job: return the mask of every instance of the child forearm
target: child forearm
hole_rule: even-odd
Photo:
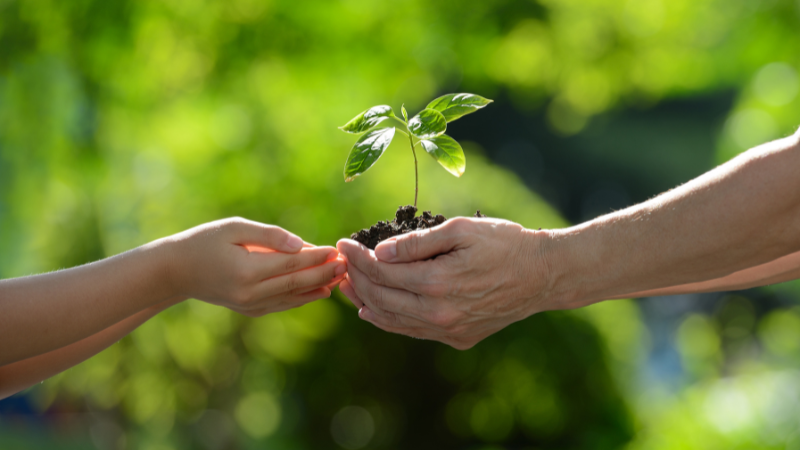
[[[0,281],[0,367],[9,364],[49,352],[71,344],[93,335],[173,296],[167,278],[163,242],[157,241],[145,246],[91,264],[51,273]]]
[[[118,341],[139,326],[163,310],[181,301],[182,298],[176,297],[145,309],[103,330],[83,339],[58,349],[0,367],[0,399],[7,397],[30,387],[95,355]]]

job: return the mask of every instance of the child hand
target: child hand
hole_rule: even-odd
[[[281,228],[239,218],[231,218],[205,224],[164,239],[168,252],[168,276],[174,289],[178,294],[226,307],[237,312],[254,317],[299,306],[317,299],[330,297],[331,289],[345,277],[346,265],[334,247],[316,247],[304,243],[300,238]]]

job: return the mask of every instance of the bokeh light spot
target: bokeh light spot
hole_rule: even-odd
[[[718,354],[720,347],[720,339],[714,327],[707,317],[699,314],[692,314],[682,323],[677,333],[677,344],[681,354],[687,357],[700,359],[713,357]]]
[[[478,401],[472,409],[470,417],[470,425],[473,432],[477,437],[489,442],[500,441],[507,437],[513,428],[514,422],[514,418],[511,408],[503,401],[497,398],[491,397],[487,397]]]
[[[665,21],[665,7],[661,0],[629,0],[624,11],[624,23],[627,30],[636,37],[647,37],[656,33],[662,29]]]
[[[215,143],[222,148],[229,150],[236,150],[241,148],[249,142],[252,134],[253,128],[252,121],[249,114],[244,108],[233,105],[226,105],[218,110],[214,115],[211,123],[210,132],[210,136]]]
[[[797,71],[792,67],[784,63],[771,63],[760,69],[753,80],[753,87],[755,96],[764,103],[771,106],[783,106],[792,102],[796,97],[800,88],[800,84]]]
[[[728,120],[726,124],[726,131],[740,150],[745,150],[769,141],[777,137],[778,133],[778,127],[775,121],[771,115],[765,111],[760,109],[744,109],[734,113]]]
[[[332,437],[337,444],[349,450],[361,449],[367,445],[373,437],[375,430],[374,420],[370,412],[363,408],[358,406],[348,406],[338,411],[331,420],[331,433]]]
[[[783,356],[795,356],[800,348],[800,316],[793,311],[775,311],[767,315],[762,321],[759,330],[759,335],[767,350],[776,355]]]
[[[713,386],[706,399],[705,406],[706,417],[720,432],[728,434],[746,426],[752,422],[752,406],[748,400],[747,396],[743,393],[734,385],[723,381]]]
[[[269,436],[275,432],[281,420],[281,408],[274,396],[267,392],[262,391],[249,394],[242,399],[235,408],[235,416],[236,420],[242,429],[249,435],[254,438],[259,439]]]

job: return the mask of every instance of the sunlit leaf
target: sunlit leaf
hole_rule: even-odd
[[[422,139],[428,139],[442,135],[446,130],[446,121],[444,116],[436,110],[429,109],[425,109],[408,121],[408,130],[416,137]]]
[[[394,115],[393,111],[389,105],[377,105],[361,113],[339,129],[343,131],[354,134],[359,134],[368,131],[383,121],[395,116]]]
[[[408,121],[408,115],[406,110],[403,103],[403,105],[401,105],[401,111],[404,118],[404,120]]]
[[[424,149],[443,167],[449,172],[459,178],[465,171],[465,156],[462,148],[459,143],[452,138],[446,135],[442,135],[431,139],[419,141]]]
[[[366,171],[378,160],[385,150],[390,144],[395,134],[395,127],[389,127],[370,131],[361,137],[354,145],[347,159],[344,171],[345,182],[349,182]]]
[[[447,122],[453,121],[465,115],[476,111],[484,107],[494,101],[477,95],[468,93],[454,93],[442,96],[430,102],[427,106],[428,109],[432,109],[440,112],[445,118]]]

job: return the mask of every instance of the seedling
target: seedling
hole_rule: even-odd
[[[402,118],[396,116],[390,106],[386,105],[375,106],[363,112],[340,128],[344,132],[361,135],[352,148],[345,164],[344,177],[346,182],[350,182],[373,166],[389,146],[398,131],[408,137],[415,165],[415,186],[414,207],[416,211],[419,187],[418,164],[415,147],[420,146],[446,170],[458,178],[465,172],[465,157],[462,147],[452,138],[444,134],[449,123],[486,106],[493,101],[474,94],[460,93],[444,95],[432,101],[419,113],[409,120],[405,106],[401,106]]]

